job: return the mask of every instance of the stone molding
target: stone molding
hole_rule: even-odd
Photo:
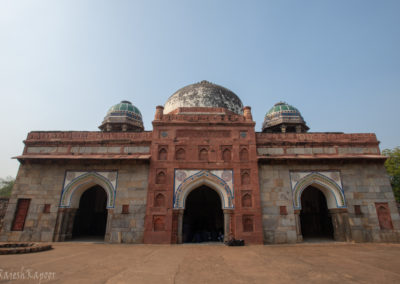
[[[340,173],[339,171],[310,171],[306,172],[290,172],[290,179],[291,187],[293,198],[293,205],[295,210],[301,210],[301,196],[303,191],[309,186],[313,186],[321,190],[325,197],[327,201],[327,205],[329,209],[338,208],[346,208],[346,204]]]
[[[80,198],[84,191],[93,186],[98,185],[102,187],[105,191],[107,195],[107,208],[114,208],[115,202],[117,183],[118,171],[101,171],[97,172],[93,171],[89,172],[85,171],[66,171],[63,187],[60,200],[60,208],[78,208]]]
[[[233,170],[181,170],[175,170],[174,177],[174,188],[173,209],[185,209],[185,202],[186,198],[191,191],[202,185],[208,186],[215,190],[220,196],[223,209],[234,209],[234,200],[233,177]]]

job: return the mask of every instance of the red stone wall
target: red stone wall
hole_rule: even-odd
[[[207,108],[207,112],[214,111],[210,114],[202,114],[200,109],[191,109],[192,112],[199,112],[199,114],[180,114],[179,110],[173,114],[165,115],[156,114],[156,118],[153,122],[153,135],[152,140],[147,209],[145,223],[144,243],[177,243],[177,210],[173,209],[174,169],[190,169],[209,170],[228,169],[233,170],[234,178],[234,210],[231,221],[231,230],[234,237],[238,239],[243,239],[248,243],[262,243],[262,232],[258,169],[254,123],[251,119],[247,119],[243,116],[231,114],[221,114],[222,109],[213,109]],[[158,199],[164,199],[164,203],[159,204]]]

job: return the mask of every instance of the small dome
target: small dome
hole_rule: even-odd
[[[111,107],[107,113],[102,123],[99,127],[102,131],[142,131],[144,130],[141,112],[138,108],[134,106],[131,102],[125,100]]]
[[[300,112],[298,109],[284,102],[278,102],[269,110],[265,117],[262,129],[263,132],[305,132],[309,129]]]
[[[164,114],[167,114],[175,110],[180,107],[197,107],[220,108],[224,108],[237,114],[243,115],[243,104],[237,95],[231,91],[221,86],[205,81],[201,81],[201,82],[189,85],[182,88],[175,92],[167,101],[164,106]]]

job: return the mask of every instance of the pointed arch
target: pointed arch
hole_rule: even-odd
[[[341,187],[333,180],[317,172],[312,172],[297,182],[293,190],[293,197],[294,209],[301,209],[301,196],[304,190],[309,186],[313,186],[321,191],[324,195],[327,201],[327,205],[329,209],[336,208],[346,208],[346,205],[344,193]]]
[[[248,161],[249,159],[249,154],[247,149],[246,148],[242,148],[240,151],[239,156],[240,160],[243,161]]]
[[[185,160],[185,152],[184,148],[178,148],[175,155],[176,156],[176,160]]]
[[[69,208],[78,208],[81,195],[88,189],[93,186],[98,185],[102,187],[105,191],[107,195],[107,208],[114,208],[116,192],[113,185],[108,179],[101,175],[95,172],[88,172],[79,176],[70,182],[63,190],[61,196],[60,203],[60,207]]]
[[[158,160],[167,160],[167,150],[165,148],[161,148],[158,153]]]
[[[222,157],[223,161],[227,162],[231,161],[231,150],[227,148],[225,148],[222,153]]]
[[[186,198],[192,190],[204,185],[209,187],[217,192],[221,199],[221,204],[223,209],[233,209],[234,207],[233,201],[234,197],[233,192],[229,186],[224,180],[208,171],[201,171],[185,179],[180,185],[174,193],[174,209],[185,209],[185,204]]]

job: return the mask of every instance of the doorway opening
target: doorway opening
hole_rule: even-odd
[[[217,192],[206,186],[201,186],[190,193],[186,198],[185,207],[183,218],[182,237],[184,243],[214,242],[223,241],[224,227],[224,217],[221,199]]]
[[[332,240],[333,238],[333,229],[332,220],[327,206],[327,202],[325,197],[323,193],[318,189],[314,187],[310,186],[303,191],[301,198],[301,208],[300,216],[301,230],[303,237],[306,241],[311,239]]]
[[[75,239],[97,239],[104,238],[106,230],[107,216],[107,211],[106,207],[107,201],[107,195],[105,191],[102,187],[96,185],[90,188],[83,193],[80,199],[79,206],[75,216],[74,221],[72,233],[72,237]]]

